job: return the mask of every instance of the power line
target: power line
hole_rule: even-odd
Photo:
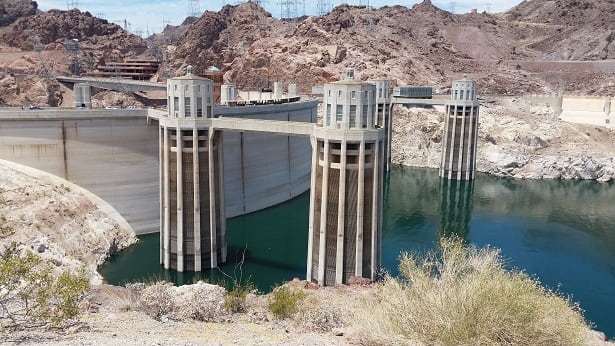
[[[298,1],[296,0],[282,0],[281,2],[280,0],[281,12],[281,19],[285,19],[290,20],[294,19],[298,17]]]
[[[202,13],[200,9],[200,1],[198,0],[188,0],[189,2],[189,10],[188,15],[192,17],[199,17],[203,14]]]
[[[79,5],[78,0],[67,0],[67,10],[76,9],[80,6]]]
[[[128,19],[124,19],[122,20],[117,20],[113,21],[113,22],[122,26],[125,31],[130,32],[130,29],[131,23],[126,20]]]
[[[321,16],[325,15],[329,12],[331,11],[332,6],[330,1],[326,0],[318,0],[317,5],[318,15]]]

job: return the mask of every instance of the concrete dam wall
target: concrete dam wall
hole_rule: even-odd
[[[70,181],[90,191],[106,201],[120,213],[138,234],[158,232],[160,227],[159,202],[159,166],[158,121],[148,117],[148,110],[116,110],[56,109],[36,110],[2,109],[0,113],[0,158],[42,170]],[[286,201],[309,189],[311,148],[307,138],[232,132],[225,132],[223,137],[226,216],[231,217],[255,211]],[[216,108],[215,113],[227,117],[250,117],[262,119],[316,122],[316,102],[300,102],[289,104],[246,107]]]

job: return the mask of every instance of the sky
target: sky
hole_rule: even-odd
[[[126,21],[131,32],[144,35],[160,32],[166,24],[179,25],[188,15],[196,10],[200,13],[206,10],[219,11],[225,4],[233,4],[246,1],[209,0],[62,0],[36,0],[41,10],[60,9],[77,8],[82,11],[88,11],[93,15],[124,26]],[[442,9],[456,13],[465,13],[474,8],[481,12],[504,12],[522,1],[518,0],[448,0],[442,1],[432,0],[432,3]],[[335,6],[345,2],[351,5],[368,4],[376,8],[384,6],[401,5],[409,7],[423,0],[323,0]],[[316,0],[298,0],[297,15],[318,15],[318,9]],[[282,14],[280,0],[261,0],[264,8],[277,18]]]

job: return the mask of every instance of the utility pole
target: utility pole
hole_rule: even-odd
[[[198,0],[188,0],[189,2],[189,10],[188,15],[192,17],[199,17],[203,14],[202,13],[200,9],[200,1]]]

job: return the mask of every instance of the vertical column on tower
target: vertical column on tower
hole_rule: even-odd
[[[392,113],[390,89],[391,82],[388,80],[382,79],[370,80],[376,87],[376,102],[375,125],[380,128],[384,129],[384,154],[385,170],[390,171],[391,155],[392,131]]]

